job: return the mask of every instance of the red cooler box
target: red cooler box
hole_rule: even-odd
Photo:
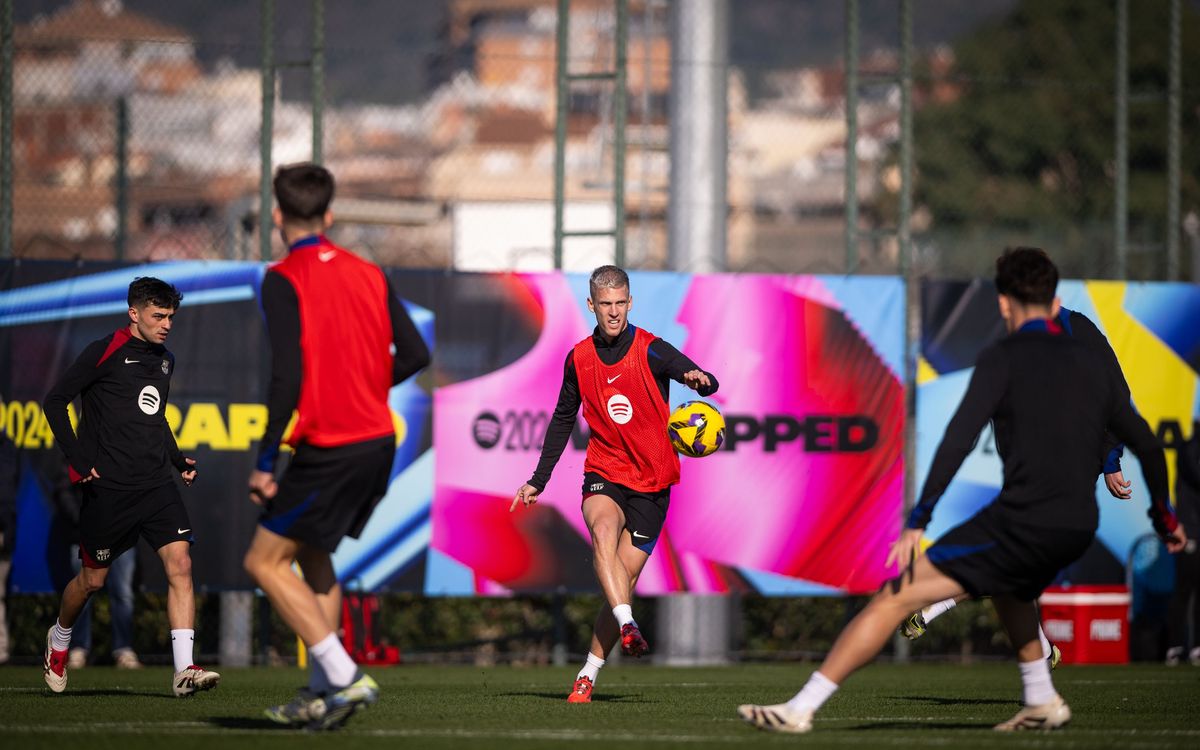
[[[1039,601],[1043,628],[1048,639],[1061,649],[1063,664],[1123,664],[1129,661],[1128,615],[1130,596],[1127,586],[1080,585],[1067,587],[1051,587],[1044,592]]]

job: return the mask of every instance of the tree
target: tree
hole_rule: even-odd
[[[961,97],[946,103],[923,106],[914,114],[917,176],[915,202],[928,208],[936,228],[1051,228],[1111,220],[1114,210],[1115,4],[1090,0],[1024,0],[1007,17],[982,27],[956,45],[952,80],[961,85]],[[1161,238],[1166,209],[1166,115],[1168,4],[1165,0],[1130,2],[1129,47],[1131,104],[1129,109],[1130,227],[1147,229]],[[1186,2],[1183,14],[1183,212],[1200,206],[1200,138],[1200,80],[1200,15]],[[894,199],[883,209],[894,216]],[[935,82],[923,76],[921,88]]]

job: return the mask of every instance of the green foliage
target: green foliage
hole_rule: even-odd
[[[961,97],[948,103],[924,105],[915,114],[916,200],[929,208],[935,225],[997,225],[1021,228],[1062,225],[1110,216],[1114,212],[1115,18],[1113,4],[1079,0],[1026,0],[1003,19],[984,26],[955,46],[956,64],[950,81],[962,85]],[[1131,106],[1129,111],[1130,223],[1162,227],[1166,200],[1167,1],[1131,2],[1129,44]],[[1186,2],[1183,12],[1183,204],[1185,210],[1200,206],[1200,148],[1187,145],[1188,135],[1200,132],[1200,91],[1188,73],[1200,69],[1200,15]]]

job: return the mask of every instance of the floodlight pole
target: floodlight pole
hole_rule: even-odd
[[[1115,97],[1114,233],[1115,274],[1119,280],[1127,278],[1128,193],[1128,0],[1116,0],[1116,66]]]
[[[845,86],[845,116],[846,124],[845,159],[845,274],[855,274],[858,264],[858,214],[857,185],[858,98],[859,46],[859,0],[846,0]]]

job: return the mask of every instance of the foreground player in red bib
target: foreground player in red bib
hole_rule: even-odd
[[[592,688],[608,653],[619,639],[623,653],[638,657],[650,650],[632,615],[630,602],[635,583],[655,545],[668,511],[670,486],[679,482],[680,463],[667,435],[669,379],[677,381],[705,396],[717,392],[718,381],[665,341],[627,323],[632,303],[628,275],[615,265],[599,266],[591,275],[588,305],[598,323],[592,335],[576,344],[566,358],[558,402],[544,441],[540,461],[532,478],[518,490],[510,509],[535,503],[545,487],[571,433],[581,404],[591,433],[584,466],[582,513],[592,536],[594,569],[611,611],[602,609],[596,620],[590,652],[568,698],[569,702],[590,703]]]
[[[334,176],[321,165],[306,163],[280,167],[273,182],[277,204],[273,217],[287,246],[288,256],[268,269],[262,281],[262,304],[271,346],[272,373],[268,395],[268,418],[255,469],[249,479],[250,498],[263,509],[243,565],[267,596],[275,610],[305,644],[312,659],[308,684],[288,703],[268,707],[264,713],[276,723],[315,730],[336,730],[358,711],[378,701],[379,684],[360,671],[337,635],[342,591],[331,557],[344,537],[357,538],[387,490],[396,449],[396,435],[388,400],[390,389],[429,364],[429,350],[381,268],[330,242],[324,233],[333,223]],[[294,411],[296,420],[286,440],[295,450],[279,480],[274,474],[285,431]],[[298,563],[302,578],[292,568]]]

